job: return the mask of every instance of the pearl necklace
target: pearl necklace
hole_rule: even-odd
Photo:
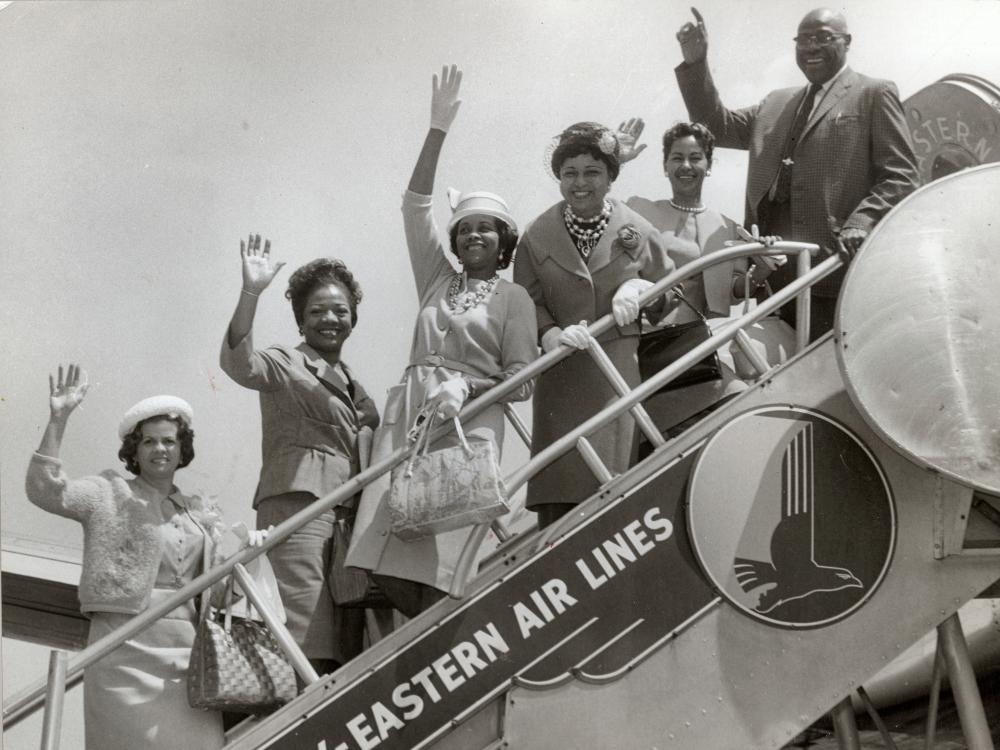
[[[449,286],[447,297],[447,303],[450,309],[456,314],[460,314],[482,303],[492,290],[501,277],[496,274],[479,286],[478,290],[474,293],[470,292],[461,293],[462,279],[462,274],[455,274]]]
[[[675,209],[686,213],[697,214],[704,212],[706,210],[705,206],[701,205],[693,207],[681,205],[677,204],[673,199],[669,199],[669,204]]]
[[[598,218],[587,220],[582,219],[575,214],[569,204],[567,203],[564,209],[564,222],[582,257],[586,260],[606,229],[612,209],[610,202],[605,200],[603,204],[602,211]]]

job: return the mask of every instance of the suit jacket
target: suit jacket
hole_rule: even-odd
[[[832,253],[836,248],[836,233],[845,227],[869,231],[896,204],[919,185],[916,161],[897,90],[893,82],[865,77],[848,68],[841,73],[812,114],[796,148],[789,205],[794,235],[784,239],[816,243]],[[722,104],[706,63],[691,65],[683,63],[674,70],[691,119],[705,124],[715,135],[717,146],[749,150],[745,224],[760,224],[760,207],[777,175],[787,135],[807,87],[789,88],[771,92],[758,105],[731,111]],[[821,296],[835,296],[843,277],[842,271],[820,283],[814,290]]]
[[[589,324],[610,312],[613,295],[625,280],[640,278],[655,282],[670,273],[675,267],[663,246],[660,233],[644,218],[621,202],[612,199],[613,209],[604,233],[592,252],[588,264],[583,261],[563,222],[563,202],[558,203],[544,212],[527,227],[519,243],[514,266],[514,281],[525,287],[535,304],[539,334],[554,325],[564,328],[585,319]],[[623,328],[614,327],[600,338],[606,340],[620,336],[638,335],[638,325],[633,323]]]
[[[334,490],[359,471],[358,434],[364,428],[374,429],[380,421],[374,403],[342,362],[348,383],[312,348],[303,343],[292,349],[276,346],[255,352],[252,345],[252,335],[248,335],[232,349],[223,341],[220,362],[222,369],[240,385],[259,391],[262,420],[262,467],[253,507],[263,499],[290,492],[305,491],[320,497]]]

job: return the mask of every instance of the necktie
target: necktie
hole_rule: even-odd
[[[772,201],[776,203],[787,203],[790,199],[790,191],[795,149],[809,118],[817,94],[821,88],[821,84],[811,83],[808,88],[789,131],[783,152],[782,159],[773,192]]]

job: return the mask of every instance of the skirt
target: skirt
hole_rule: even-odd
[[[335,510],[330,510],[301,528],[268,553],[286,614],[286,627],[307,658],[314,660],[331,660],[343,665],[362,651],[364,626],[364,609],[342,609],[333,602],[328,583],[329,570],[333,554],[333,529]],[[266,528],[272,524],[277,526],[316,500],[312,493],[296,492],[263,499],[257,507],[257,528]]]
[[[221,713],[191,708],[188,704],[186,680],[191,648],[195,635],[194,606],[190,603],[173,611],[96,663],[86,668],[84,676],[84,703],[86,747],[90,750],[172,750],[176,748],[221,748],[225,744]],[[89,645],[132,619],[134,615],[97,612],[90,614]],[[177,592],[172,589],[153,589],[151,603]]]

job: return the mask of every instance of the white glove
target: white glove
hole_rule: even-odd
[[[546,331],[541,338],[541,345],[544,353],[551,352],[559,346],[559,341],[563,331],[563,329],[557,326],[553,326],[546,330]]]
[[[559,339],[560,344],[569,346],[580,350],[584,350],[590,347],[594,340],[588,330],[586,321],[581,321],[581,324],[571,325],[562,330]]]
[[[430,128],[447,132],[457,113],[461,102],[458,98],[462,77],[462,73],[455,65],[443,66],[440,81],[436,73],[433,78]]]
[[[464,378],[456,377],[445,381],[437,386],[432,392],[428,394],[428,399],[436,403],[437,409],[437,414],[440,419],[450,419],[458,414],[469,395],[469,384]]]
[[[625,281],[614,294],[612,301],[612,315],[617,325],[621,327],[629,324],[638,318],[640,308],[638,300],[640,294],[651,287],[653,283],[647,280],[637,278]]]
[[[271,530],[275,527],[271,525],[266,529],[249,529],[243,521],[235,523],[231,526],[231,530],[241,541],[241,549],[249,547],[257,547],[263,544]]]

